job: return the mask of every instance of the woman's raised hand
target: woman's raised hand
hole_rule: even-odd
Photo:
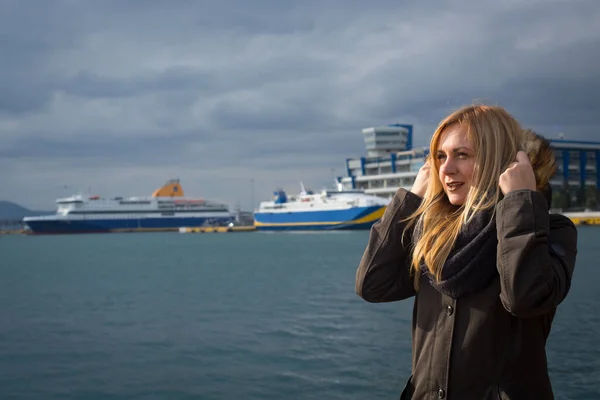
[[[513,191],[527,189],[535,191],[536,189],[536,181],[533,169],[528,157],[525,152],[519,151],[516,157],[516,161],[510,164],[508,168],[499,176],[499,185],[504,195],[505,195]]]
[[[430,173],[430,169],[429,158],[420,169],[416,177],[412,187],[411,192],[417,195],[422,198],[424,197],[428,185]]]

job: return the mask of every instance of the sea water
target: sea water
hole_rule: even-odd
[[[292,399],[396,399],[410,373],[410,323],[413,300],[386,304],[368,304],[354,293],[355,272],[368,238],[368,231],[319,233],[225,233],[203,234],[156,233],[49,236],[0,236],[0,399],[252,399],[269,400]],[[579,254],[571,292],[558,311],[547,348],[552,381],[557,399],[600,399],[600,291],[600,250],[597,246],[600,228],[582,226],[579,230]]]

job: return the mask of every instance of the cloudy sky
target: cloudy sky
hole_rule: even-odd
[[[414,124],[416,144],[426,145],[437,122],[453,109],[475,101],[503,105],[524,124],[547,136],[600,141],[600,2],[596,0],[457,0],[453,1],[261,0],[180,1],[176,0],[0,0],[0,197],[36,209],[53,209],[55,198],[80,190],[105,196],[149,194],[168,178],[180,177],[187,194],[248,206],[270,196],[276,186],[297,192],[300,179],[316,190],[331,184],[332,175],[344,175],[345,158],[364,155],[362,128],[393,123]]]

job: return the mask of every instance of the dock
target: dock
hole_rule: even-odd
[[[28,232],[26,230],[22,229],[11,230],[5,229],[0,229],[0,235],[24,235]]]
[[[0,235],[17,234],[24,234],[26,230],[22,219],[0,219]]]
[[[256,227],[251,225],[249,226],[227,226],[205,227],[185,227],[179,228],[179,233],[218,233],[241,232],[247,232],[256,231]]]
[[[569,218],[576,225],[600,225],[600,212],[587,211],[585,212],[566,212],[562,214]]]

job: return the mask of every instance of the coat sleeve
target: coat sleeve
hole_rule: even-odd
[[[387,302],[401,300],[415,295],[413,278],[410,274],[410,245],[412,236],[408,231],[404,238],[404,246],[402,236],[405,224],[399,221],[409,215],[417,209],[422,200],[419,196],[400,187],[396,193],[381,219],[372,226],[367,246],[365,250],[356,273],[355,288],[357,294],[368,302]]]
[[[505,309],[517,317],[531,317],[551,313],[564,299],[569,291],[577,253],[577,230],[572,221],[565,216],[549,214],[546,201],[541,193],[529,190],[519,190],[508,194],[499,202],[496,215],[498,239],[497,264],[501,285],[500,299]]]

